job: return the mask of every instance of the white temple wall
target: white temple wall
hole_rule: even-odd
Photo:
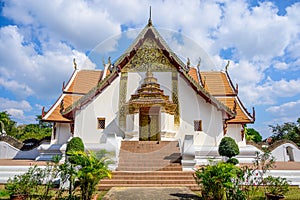
[[[235,140],[239,147],[240,146],[246,146],[246,140],[244,135],[243,140],[242,138],[241,131],[243,128],[241,124],[228,124],[227,131],[226,135],[224,136],[231,137]]]
[[[300,162],[300,152],[299,148],[294,145],[294,144],[289,143],[285,143],[277,147],[273,150],[272,149],[271,154],[275,157],[276,161],[286,162],[289,161],[293,161]]]
[[[56,130],[56,133],[54,133],[54,127],[52,130],[51,144],[62,144],[66,143],[71,136],[70,124],[68,123],[55,123]],[[55,134],[55,138],[54,136]]]
[[[81,137],[84,143],[100,143],[105,139],[105,135],[103,138],[103,134],[108,133],[115,133],[118,135],[122,134],[118,126],[118,122],[117,115],[118,117],[119,95],[119,85],[120,79],[119,77],[112,82],[110,86],[109,86],[99,95],[93,100],[82,108],[81,110],[76,111],[76,115],[74,131],[74,136]],[[98,118],[105,118],[105,129],[98,129]]]
[[[194,145],[212,146],[216,146],[220,141],[223,135],[222,112],[217,110],[215,106],[207,102],[193,90],[183,78],[179,76],[178,88],[180,107],[180,118],[181,118],[179,131],[178,136],[182,141],[187,133],[189,135],[194,135]],[[195,132],[194,129],[194,120],[202,120],[202,125],[203,131]]]

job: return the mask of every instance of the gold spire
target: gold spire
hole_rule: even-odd
[[[145,84],[152,83],[157,83],[157,80],[154,76],[153,78],[153,73],[151,71],[147,70],[145,80],[144,78],[144,82]]]
[[[149,13],[148,26],[152,26],[151,12],[151,5],[150,8]]]

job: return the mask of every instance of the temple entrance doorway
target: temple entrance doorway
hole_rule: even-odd
[[[161,140],[160,129],[160,107],[142,107],[144,108],[140,108],[139,117],[139,140],[142,141],[159,141]]]

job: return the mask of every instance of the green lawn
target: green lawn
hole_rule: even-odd
[[[7,191],[4,189],[0,189],[0,199],[9,199],[9,195]]]
[[[300,199],[300,188],[296,186],[291,186],[290,185],[289,190],[285,196],[285,200],[291,200]],[[265,195],[263,190],[261,189],[257,191],[252,195],[251,195],[250,199],[257,200],[265,200]]]

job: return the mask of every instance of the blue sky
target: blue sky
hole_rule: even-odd
[[[256,123],[250,126],[258,130],[264,137],[271,135],[268,125],[296,121],[300,116],[300,2],[288,0],[268,1],[240,0],[162,1],[145,1],[131,0],[127,1],[77,0],[39,0],[1,0],[0,26],[0,110],[7,110],[19,124],[35,122],[35,115],[40,114],[43,106],[48,110],[60,93],[63,81],[68,81],[73,69],[72,61],[75,57],[79,68],[102,68],[102,57],[106,60],[110,55],[114,61],[127,46],[141,29],[146,25],[149,15],[149,6],[152,5],[152,21],[167,41],[169,45],[184,61],[188,56],[194,66],[200,57],[203,61],[202,70],[223,70],[229,59],[231,64],[228,70],[233,82],[239,84],[239,95],[247,109],[251,112],[253,105],[256,110]]]

